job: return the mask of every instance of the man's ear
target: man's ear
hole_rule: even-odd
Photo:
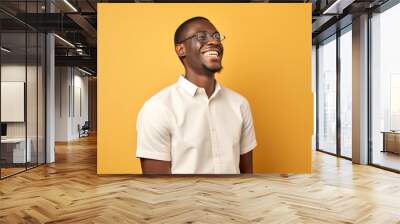
[[[183,44],[176,44],[175,46],[175,50],[177,54],[180,58],[186,56],[185,47]]]

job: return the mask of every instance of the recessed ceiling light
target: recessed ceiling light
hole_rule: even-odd
[[[65,43],[73,48],[75,48],[75,45],[74,45],[70,42],[60,36],[56,34],[53,35]]]
[[[88,75],[92,76],[93,74],[89,72],[78,67],[78,71],[79,70],[84,73]]]
[[[322,14],[342,14],[344,9],[354,2],[356,0],[337,0],[331,4],[327,9],[326,8]]]
[[[3,51],[7,53],[10,53],[12,51],[4,47],[1,47],[1,49],[0,47],[1,51]]]
[[[78,12],[78,10],[69,2],[67,1],[69,0],[63,0],[74,12]]]

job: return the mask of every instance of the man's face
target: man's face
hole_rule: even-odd
[[[209,37],[208,41],[201,42],[195,37],[190,39],[183,42],[185,49],[185,57],[184,61],[188,66],[197,71],[201,71],[209,74],[213,74],[220,71],[222,69],[223,45],[212,37]],[[208,32],[211,36],[217,32],[216,28],[209,22],[205,20],[198,20],[191,23],[182,37],[186,38],[192,36],[202,31]]]

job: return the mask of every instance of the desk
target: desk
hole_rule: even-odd
[[[30,138],[27,139],[28,144],[27,145],[26,155],[25,152],[25,138],[7,138],[5,139],[1,139],[1,147],[2,152],[1,153],[2,159],[6,159],[6,163],[20,163],[31,162],[31,146],[32,142]]]
[[[383,148],[382,152],[390,152],[400,154],[400,132],[396,131],[388,131],[384,132],[380,132],[383,133]]]

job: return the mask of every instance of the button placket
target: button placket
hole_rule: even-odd
[[[213,153],[213,155],[214,167],[215,167],[217,172],[219,172],[220,168],[219,167],[220,159],[220,155],[218,149],[218,145],[217,141],[216,130],[213,122],[212,115],[212,110],[211,105],[212,107],[211,101],[208,101],[207,106],[208,108],[207,119],[208,117],[210,135],[211,139],[211,145]]]

